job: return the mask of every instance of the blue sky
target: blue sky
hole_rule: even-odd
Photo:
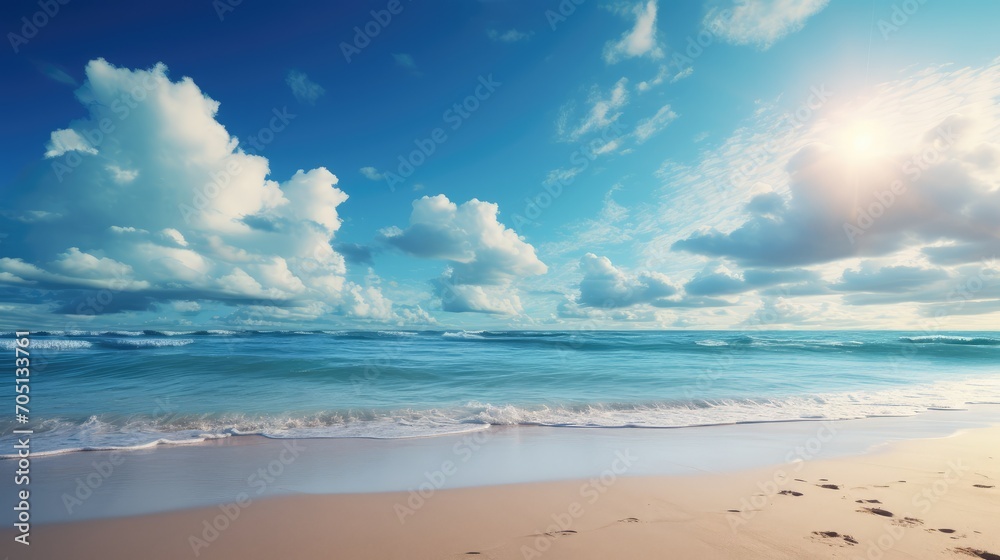
[[[8,45],[2,61],[5,135],[0,136],[0,180],[7,202],[0,217],[0,302],[6,327],[406,328],[994,328],[1000,308],[1000,146],[1000,43],[992,27],[1000,11],[996,2],[765,0],[605,2],[590,1],[362,2],[339,6],[222,1],[154,4],[73,1],[64,5],[11,1],[0,8]]]

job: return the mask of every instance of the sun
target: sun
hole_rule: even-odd
[[[873,136],[866,131],[862,131],[857,133],[853,138],[852,147],[856,153],[862,153],[871,149],[873,145]]]
[[[884,150],[885,140],[885,135],[878,124],[869,120],[857,120],[847,123],[841,130],[839,143],[849,159],[857,163],[862,163],[876,157]]]

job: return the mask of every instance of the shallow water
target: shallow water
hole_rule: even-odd
[[[713,424],[908,415],[931,409],[963,408],[970,403],[1000,403],[1000,333],[818,332],[465,332],[328,332],[37,332],[31,336],[33,453],[40,454],[84,449],[131,448],[249,434],[277,437],[419,437],[478,431],[493,425],[524,425],[610,427],[674,427]],[[0,445],[9,450],[16,425],[7,417],[0,420]],[[0,351],[13,349],[13,334],[0,340]]]

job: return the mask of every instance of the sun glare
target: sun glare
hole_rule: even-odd
[[[883,143],[882,132],[878,126],[870,121],[856,121],[845,126],[841,134],[841,144],[851,159],[857,161],[862,161],[877,156]]]

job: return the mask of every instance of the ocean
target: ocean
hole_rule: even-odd
[[[960,409],[970,404],[1000,404],[1000,334],[994,332],[924,333],[876,331],[797,332],[641,331],[325,331],[293,332],[235,331],[90,331],[31,333],[31,421],[33,454],[191,444],[209,439],[253,434],[276,438],[398,438],[429,437],[488,429],[492,425],[539,425],[559,427],[630,427],[671,428],[720,424],[907,416],[934,409]],[[0,447],[10,450],[17,426],[11,413],[0,418]],[[14,333],[2,333],[0,351],[14,351]]]

